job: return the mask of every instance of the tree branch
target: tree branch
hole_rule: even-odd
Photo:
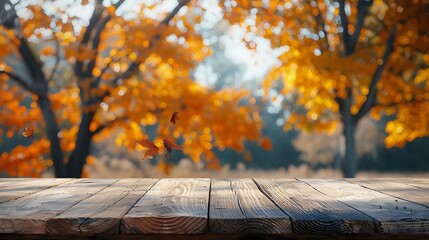
[[[22,58],[24,63],[32,77],[33,81],[38,83],[42,88],[46,88],[46,89],[42,89],[47,91],[47,84],[46,86],[45,80],[45,76],[42,70],[42,67],[40,62],[36,59],[31,50],[25,38],[21,36],[16,36],[19,41],[18,51],[20,54]],[[15,23],[15,21],[18,17],[17,15],[13,4],[10,4],[10,1],[8,1],[12,8],[8,12],[12,14],[13,18],[13,23]],[[10,24],[6,22],[3,22],[4,26],[8,28],[16,28],[15,24],[8,26],[4,25],[5,24]],[[32,89],[35,90],[35,88]]]
[[[92,42],[93,42],[92,46],[92,50],[97,51],[98,51],[98,47],[100,42],[101,36],[101,34],[105,27],[107,23],[111,18],[111,16],[109,15],[103,19],[97,28],[94,38]],[[88,63],[86,70],[86,75],[87,77],[91,77],[92,76],[92,72],[95,66],[96,62],[96,58],[95,58]]]
[[[365,101],[358,112],[354,117],[357,120],[361,119],[361,118],[367,114],[374,104],[376,99],[377,89],[377,85],[381,77],[386,64],[390,55],[393,51],[393,47],[395,39],[396,31],[396,26],[393,26],[390,32],[389,38],[387,39],[386,46],[383,56],[381,60],[381,64],[378,65],[376,70],[372,77],[369,88],[369,91],[367,97]]]
[[[347,55],[352,54],[354,51],[356,47],[358,40],[360,34],[364,24],[364,21],[368,13],[369,8],[370,8],[373,3],[373,0],[359,0],[357,7],[358,11],[357,16],[357,20],[354,33],[352,34],[349,40],[348,46],[348,50],[346,54]]]
[[[0,25],[2,25],[9,29],[11,29],[15,28],[16,16],[16,8],[15,10],[16,5],[21,1],[18,1],[14,4],[11,3],[10,0],[6,0],[8,1],[2,1],[0,5],[1,6],[0,11]],[[10,5],[10,10],[6,10],[6,4]]]
[[[89,23],[86,29],[82,39],[81,44],[87,44],[89,40],[93,29],[101,16],[101,15],[103,11],[102,4],[102,0],[97,0],[96,4],[95,5],[93,13],[89,21]]]
[[[96,4],[95,5],[93,13],[89,21],[89,23],[87,27],[80,43],[81,45],[86,44],[89,42],[91,34],[103,11],[102,2],[102,0],[97,0]],[[74,67],[75,74],[80,77],[83,73],[83,62],[78,60],[77,60]]]
[[[169,23],[172,19],[180,10],[180,9],[188,3],[191,1],[189,0],[179,0],[179,3],[161,23],[161,24],[168,25]]]
[[[347,56],[347,51],[349,43],[349,38],[350,36],[348,32],[348,20],[347,16],[345,12],[345,0],[340,0],[338,1],[339,5],[339,9],[341,25],[343,30],[342,33],[342,37],[344,48]]]
[[[112,19],[112,15],[108,15],[100,22],[95,33],[94,39],[93,40],[92,49],[96,51],[98,51],[98,49],[100,42],[102,32],[105,28],[106,24]],[[96,64],[96,59],[94,59],[89,62],[86,70],[86,74],[88,77],[92,76],[92,72]],[[121,0],[114,4],[114,6],[116,9],[120,7],[125,1],[126,0]]]
[[[30,92],[37,95],[41,94],[39,93],[29,84],[23,79],[19,76],[13,73],[2,70],[0,70],[0,74],[2,74],[2,73],[7,75],[11,78],[13,79],[20,85],[25,89]]]
[[[358,12],[357,15],[357,19],[354,32],[351,36],[349,33],[348,24],[349,24],[347,16],[345,10],[345,0],[339,0],[339,8],[341,23],[343,29],[342,36],[344,47],[344,54],[347,56],[353,54],[357,44],[359,36],[363,27],[365,18],[371,5],[373,4],[373,0],[359,0],[357,7]]]
[[[321,11],[318,4],[316,2],[316,6],[318,13],[318,14],[314,16],[314,19],[321,30],[323,32],[324,36],[325,43],[328,50],[330,49],[330,44],[329,42],[327,33],[325,29],[325,21],[322,16]]]
[[[128,118],[126,117],[118,117],[120,118],[116,118],[99,126],[98,128],[91,132],[90,138],[94,137],[94,136],[102,131],[107,127],[110,126],[116,122],[123,120],[125,120]]]
[[[119,0],[118,2],[114,4],[115,8],[117,9],[126,1],[124,0]]]
[[[23,37],[19,37],[20,43],[20,45],[18,49],[26,66],[29,71],[31,75],[33,80],[39,84],[44,85],[42,86],[46,87],[45,76],[42,70],[42,67],[40,62],[36,59],[28,45],[27,41]]]
[[[49,77],[48,78],[48,82],[52,80],[58,68],[60,60],[60,45],[57,39],[55,38],[56,55],[55,63],[51,73]]]

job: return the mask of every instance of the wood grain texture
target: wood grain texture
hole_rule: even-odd
[[[76,179],[58,186],[52,187],[18,199],[0,204],[0,233],[42,234],[44,234],[46,221],[54,217],[63,212],[77,203],[119,180],[111,179]]]
[[[429,189],[420,188],[409,184],[391,181],[387,181],[376,179],[347,179],[347,181],[354,183],[367,188],[387,194],[391,196],[405,200],[423,205],[429,208]]]
[[[46,226],[46,232],[50,234],[85,234],[90,235],[102,233],[119,233],[120,223],[121,219],[134,205],[159,179],[122,179],[78,203],[69,209],[55,217],[47,221]]]
[[[231,233],[245,231],[247,225],[246,216],[242,210],[238,200],[237,193],[233,191],[231,180],[225,179],[212,179],[211,183],[210,200],[209,223],[209,231],[213,233]]]
[[[375,228],[373,220],[369,217],[342,203],[331,197],[325,195],[317,191],[307,184],[293,179],[255,179],[261,190],[291,217],[294,231],[294,233],[317,234],[317,233],[324,234],[367,233],[375,233]]]
[[[429,208],[393,197],[340,179],[298,179],[307,183],[319,191],[340,201],[362,212],[376,220],[377,232],[394,234],[401,233],[429,233]]]
[[[208,207],[210,184],[210,179],[205,178],[193,179],[163,179],[157,182],[135,205],[123,218],[121,228],[121,232],[130,233],[186,234],[190,233],[197,234],[206,231],[207,225]]]
[[[410,179],[411,178],[406,178],[404,179],[394,179],[391,181],[398,182],[399,182],[412,186],[427,190],[428,192],[429,190],[429,179],[414,178]]]
[[[164,179],[158,180],[150,179],[0,179],[0,239],[16,238],[53,239],[102,239],[106,237],[113,239],[143,238],[167,239],[171,238],[186,239],[202,238],[211,239],[317,239],[321,238],[360,239],[368,237],[374,239],[429,239],[429,179],[423,179],[278,179],[207,179]]]
[[[72,180],[73,179],[40,179],[18,178],[7,178],[5,179],[0,179],[0,203],[2,203],[20,198],[30,194],[50,188]]]
[[[291,223],[289,217],[258,189],[257,185],[250,179],[213,179],[211,185],[209,224],[209,231],[212,233],[226,233],[271,234],[284,234],[292,232]]]

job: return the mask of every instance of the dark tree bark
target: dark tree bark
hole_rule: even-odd
[[[345,138],[345,155],[342,163],[341,170],[342,168],[343,177],[350,178],[351,178],[355,177],[357,170],[358,157],[355,148],[355,132],[357,124],[353,122],[346,122],[348,123],[344,123],[344,125],[343,134]]]
[[[51,156],[53,163],[55,175],[57,178],[69,177],[66,172],[63,160],[63,154],[60,145],[60,140],[58,137],[58,126],[56,122],[56,118],[51,106],[51,103],[48,97],[39,97],[37,101],[38,105],[41,110],[46,126],[46,132],[48,139],[50,143],[50,150]]]
[[[68,177],[76,178],[81,177],[84,165],[89,154],[92,140],[92,134],[90,130],[90,125],[92,121],[95,114],[93,111],[88,113],[83,113],[81,119],[76,141],[76,146],[74,150],[70,156],[69,162],[67,166],[67,173]]]

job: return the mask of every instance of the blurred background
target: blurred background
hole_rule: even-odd
[[[304,177],[328,178],[341,177],[429,177],[429,2],[422,0],[410,1],[368,0],[310,0],[306,1],[268,0],[133,1],[129,0],[4,0],[0,5],[0,177],[260,177],[271,178]]]

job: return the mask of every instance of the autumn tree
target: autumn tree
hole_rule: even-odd
[[[145,126],[156,125],[159,132],[154,141],[157,145],[164,138],[183,139],[183,151],[195,161],[205,160],[208,167],[219,168],[219,163],[212,150],[228,148],[243,152],[244,140],[256,140],[260,138],[261,123],[257,112],[250,106],[242,106],[239,102],[250,94],[246,91],[225,89],[218,91],[208,89],[194,82],[190,77],[192,68],[211,52],[202,42],[202,38],[194,29],[201,21],[202,10],[197,1],[181,0],[175,3],[158,1],[136,5],[126,11],[121,10],[128,1],[120,0],[109,3],[101,0],[89,1],[11,1],[0,2],[0,99],[1,113],[0,124],[9,138],[26,127],[34,129],[33,143],[28,146],[19,145],[11,151],[0,156],[0,170],[7,170],[11,175],[36,176],[52,164],[54,168],[56,177],[80,177],[89,156],[91,143],[110,135],[115,129],[121,129],[116,138],[116,144],[133,149],[143,149],[136,142],[148,138],[144,131]],[[92,12],[89,21],[73,14],[72,10]],[[171,114],[176,111],[180,112],[180,119],[175,125],[170,122]],[[159,157],[160,163],[166,166],[165,158]]]
[[[272,0],[268,1],[224,0],[220,4],[231,23],[239,24],[249,32],[244,39],[251,44],[254,36],[263,36],[270,40],[272,47],[283,51],[278,58],[279,63],[268,75],[263,84],[266,91],[277,81],[283,82],[282,94],[296,102],[296,106],[290,106],[285,109],[287,117],[285,129],[292,127],[309,131],[326,131],[333,132],[338,122],[342,122],[345,139],[345,156],[342,162],[342,169],[345,177],[354,177],[356,172],[357,158],[355,147],[355,133],[358,122],[367,114],[378,120],[382,114],[394,116],[386,125],[387,136],[384,143],[389,147],[402,146],[407,142],[429,134],[429,97],[428,70],[429,58],[428,50],[429,42],[428,24],[429,26],[429,2],[419,0],[413,1],[367,0],[345,1],[317,0],[295,1]]]

